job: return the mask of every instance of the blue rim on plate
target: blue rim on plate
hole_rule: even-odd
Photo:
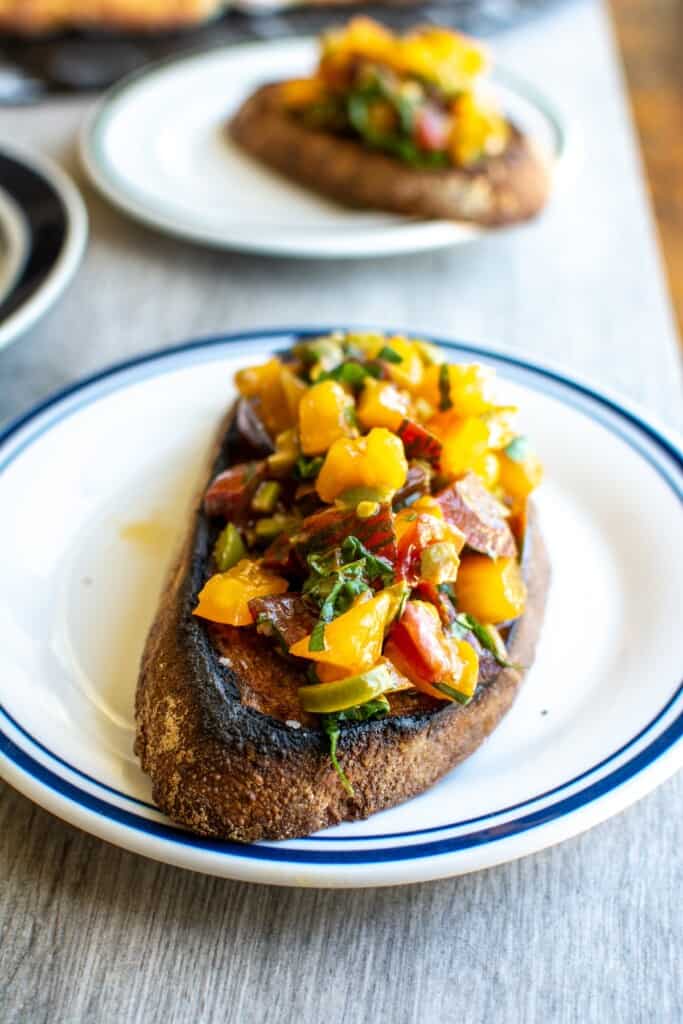
[[[427,858],[492,843],[538,828],[591,804],[631,780],[665,756],[670,759],[665,775],[673,773],[683,760],[683,682],[651,721],[626,743],[576,777],[524,801],[475,818],[419,830],[354,837],[313,836],[302,841],[306,846],[276,843],[241,844],[203,838],[113,804],[105,799],[107,793],[148,810],[154,807],[83,774],[43,746],[0,706],[0,757],[47,790],[97,816],[171,844],[254,861],[333,866],[357,865]],[[11,461],[60,421],[102,397],[137,380],[171,371],[194,362],[221,358],[227,349],[232,355],[237,347],[271,350],[287,347],[294,339],[339,330],[339,325],[259,330],[196,340],[130,359],[65,388],[10,423],[0,434],[0,476]],[[667,431],[654,425],[635,409],[555,369],[509,353],[431,336],[429,340],[461,356],[480,358],[502,369],[504,375],[571,405],[613,433],[645,459],[668,486],[683,508],[683,443]],[[20,431],[53,410],[53,416],[41,424],[7,455],[3,450]],[[96,796],[61,776],[54,768],[59,765],[101,792]],[[5,730],[8,725],[23,737],[30,750],[22,749]],[[419,839],[402,845],[366,846],[367,843]],[[434,835],[464,829],[468,831],[439,838]],[[356,325],[356,329],[394,330]],[[348,849],[351,840],[362,848]]]

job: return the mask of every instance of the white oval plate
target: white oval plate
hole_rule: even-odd
[[[302,257],[367,257],[432,249],[470,240],[483,232],[468,224],[413,220],[391,214],[348,210],[290,182],[241,152],[227,137],[226,123],[249,93],[264,82],[306,74],[316,63],[316,42],[312,39],[290,39],[276,42],[244,44],[174,59],[141,71],[114,87],[103,99],[85,125],[80,139],[83,165],[96,187],[113,203],[132,216],[167,233],[212,246],[269,254]],[[550,103],[531,87],[499,69],[494,80],[503,107],[556,164],[565,150],[565,132]]]
[[[0,442],[0,556],[3,584],[0,600],[0,771],[17,789],[62,818],[106,840],[155,859],[220,876],[277,884],[340,887],[406,883],[468,872],[531,853],[583,831],[632,803],[675,771],[683,761],[683,634],[680,628],[680,595],[683,578],[682,445],[615,401],[536,363],[469,345],[443,342],[451,359],[484,359],[507,378],[548,470],[537,501],[553,564],[553,581],[538,657],[511,712],[479,752],[426,793],[398,807],[302,840],[241,845],[196,837],[174,827],[151,805],[150,786],[133,756],[133,702],[139,657],[171,552],[185,527],[185,513],[204,464],[208,445],[232,393],[233,371],[289,344],[300,331],[281,330],[204,340],[131,361],[67,389],[9,427]]]
[[[71,180],[54,162],[43,156],[3,143],[0,149],[0,349],[10,344],[37,322],[59,298],[69,284],[81,261],[87,240],[88,225],[85,207],[78,190]]]

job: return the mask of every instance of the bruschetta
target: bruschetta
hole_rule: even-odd
[[[540,211],[548,197],[550,182],[549,160],[527,136],[501,114],[481,84],[488,64],[483,49],[467,38],[441,28],[423,28],[400,37],[367,18],[355,18],[345,29],[328,32],[322,37],[320,62],[312,77],[262,85],[243,104],[228,124],[231,138],[250,155],[284,175],[347,206],[391,211],[413,217],[471,222],[487,227],[528,219]]]
[[[136,700],[137,753],[153,784],[154,800],[173,820],[200,834],[244,841],[301,837],[338,822],[363,818],[422,792],[476,749],[507,713],[533,656],[542,621],[550,566],[529,496],[543,475],[540,462],[518,426],[516,409],[499,401],[492,372],[481,364],[448,364],[425,342],[396,335],[343,333],[303,340],[290,350],[235,375],[239,396],[220,428],[203,487],[144,650]]]

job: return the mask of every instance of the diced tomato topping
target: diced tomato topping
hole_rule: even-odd
[[[450,524],[427,513],[419,513],[414,520],[400,536],[396,566],[397,578],[405,580],[414,587],[421,579],[421,562],[423,552],[432,544],[443,541],[453,542],[458,553],[464,545],[464,538],[460,532]]]
[[[455,620],[456,612],[453,604],[446,594],[439,590],[438,586],[433,583],[423,580],[418,583],[413,592],[418,599],[431,603],[436,607],[443,625],[448,626]]]
[[[246,509],[253,494],[265,471],[265,462],[261,461],[235,465],[216,476],[206,491],[204,499],[204,508],[208,516],[220,516],[230,519],[238,518]]]
[[[301,568],[294,546],[290,538],[286,533],[281,533],[264,551],[262,562],[265,568],[287,575],[295,573]]]
[[[382,504],[374,515],[364,518],[357,515],[356,509],[327,509],[305,519],[302,525],[301,540],[296,545],[302,554],[326,550],[339,546],[348,536],[356,536],[373,554],[386,558],[394,564],[397,557],[396,541],[391,510],[389,504]]]
[[[403,443],[407,459],[423,459],[438,466],[442,450],[442,443],[436,436],[420,425],[408,419],[404,419],[400,425],[397,432]]]
[[[476,474],[470,472],[464,477],[450,485],[435,496],[447,521],[455,526],[464,533],[469,547],[492,558],[514,557],[517,552],[515,541],[506,517],[508,511],[489,492]]]
[[[451,127],[451,120],[448,114],[437,107],[432,105],[425,105],[417,113],[414,126],[414,135],[415,141],[420,148],[431,152],[445,150],[449,139]]]
[[[392,628],[385,647],[385,655],[392,660],[392,651],[398,651],[400,664],[399,668],[418,687],[420,681],[431,683],[442,681],[454,674],[453,653],[443,632],[438,614],[433,606],[424,602],[411,600],[407,603],[401,618]]]

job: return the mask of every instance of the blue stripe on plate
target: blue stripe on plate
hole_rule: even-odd
[[[521,817],[512,822],[482,829],[464,836],[399,847],[384,847],[360,850],[326,851],[293,849],[285,845],[270,846],[259,843],[244,844],[207,839],[177,830],[171,826],[144,819],[109,804],[79,789],[42,766],[0,733],[0,750],[21,769],[49,789],[106,819],[174,844],[242,858],[300,864],[333,865],[362,864],[420,859],[437,856],[499,841],[549,823],[596,800],[636,775],[669,749],[683,734],[683,714],[648,747],[627,764],[622,766],[584,790],[552,805]]]

